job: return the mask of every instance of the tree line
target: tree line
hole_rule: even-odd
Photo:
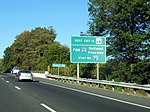
[[[107,63],[103,64],[100,64],[100,79],[107,80],[123,81],[128,82],[133,82],[141,84],[146,84],[150,83],[150,21],[150,1],[148,0],[95,0],[89,0],[88,5],[89,17],[89,30],[85,33],[82,32],[81,35],[85,35],[104,36],[107,38]],[[43,71],[47,70],[47,66],[50,66],[51,72],[56,74],[57,70],[51,67],[52,63],[61,63],[66,64],[66,68],[61,68],[60,74],[68,76],[76,76],[76,64],[70,63],[70,50],[68,46],[62,45],[58,42],[55,41],[57,36],[56,32],[53,27],[43,28],[39,27],[29,31],[25,31],[20,34],[16,36],[16,39],[13,44],[4,51],[4,57],[0,65],[3,71],[10,70],[14,66],[18,66],[23,69],[29,69],[34,70]],[[91,63],[85,64],[80,64],[80,77],[89,78],[96,78],[96,65]]]

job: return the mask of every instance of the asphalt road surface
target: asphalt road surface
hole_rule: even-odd
[[[117,93],[100,89],[96,88],[87,87],[76,85],[68,84],[51,80],[45,79],[41,79],[35,78],[33,82],[26,81],[16,82],[15,83],[14,76],[11,74],[0,74],[0,112],[150,112],[150,98],[139,97],[135,96],[127,95],[121,93]]]

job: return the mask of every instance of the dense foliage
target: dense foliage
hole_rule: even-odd
[[[107,42],[108,46],[107,55],[111,57],[111,61],[115,61],[115,66],[112,66],[113,70],[109,76],[110,79],[115,79],[119,81],[127,81],[132,82],[130,81],[141,83],[148,83],[148,82],[150,75],[149,69],[145,68],[150,66],[150,60],[149,62],[150,54],[150,1],[148,0],[89,0],[89,5],[90,23],[89,21],[90,28],[89,32],[93,35],[99,35],[108,37]],[[135,70],[134,72],[132,71]]]
[[[4,55],[3,63],[5,67],[6,71],[8,69],[10,69],[15,66],[18,66],[23,69],[42,70],[47,70],[47,66],[52,64],[53,63],[68,63],[69,59],[68,60],[69,54],[69,48],[66,46],[64,46],[59,43],[54,41],[56,37],[56,34],[53,28],[52,27],[46,28],[42,28],[38,27],[40,28],[36,28],[30,31],[25,31],[20,34],[16,36],[16,39],[12,45],[5,50]]]
[[[128,62],[129,63],[134,63],[138,61],[142,58],[145,58],[149,56],[150,52],[150,23],[150,1],[146,0],[90,0],[89,6],[89,10],[91,18],[90,25],[90,32],[94,35],[99,35],[108,36],[110,37],[109,42],[108,40],[110,46],[109,49],[108,53],[113,57],[118,60],[124,60]]]

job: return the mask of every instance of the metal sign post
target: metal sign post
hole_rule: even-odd
[[[58,68],[58,77],[59,75],[59,66]]]
[[[97,63],[97,80],[99,80],[99,63]]]
[[[79,63],[77,63],[77,78],[79,78]]]

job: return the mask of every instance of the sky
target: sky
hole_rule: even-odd
[[[88,29],[89,14],[88,9],[88,0],[0,0],[0,59],[2,59],[4,54],[4,50],[12,45],[14,41],[16,36],[23,32],[23,31],[28,30],[30,31],[38,27],[43,27],[41,28],[52,26],[56,32],[57,34],[56,41],[60,42],[62,45],[66,45],[70,48],[70,39],[72,35],[80,35],[80,32],[86,32]]]

